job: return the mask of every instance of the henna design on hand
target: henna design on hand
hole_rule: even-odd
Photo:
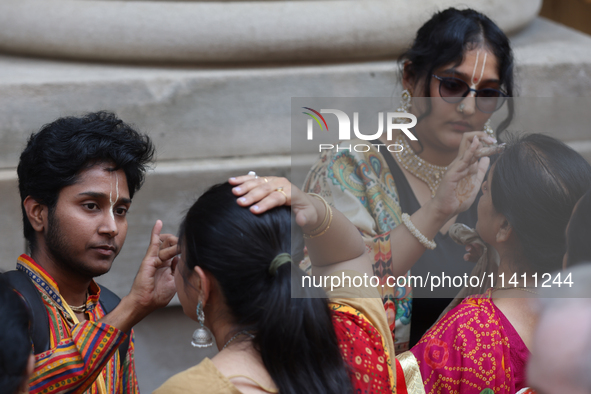
[[[462,206],[470,197],[475,187],[469,176],[461,179],[458,183],[456,190],[456,196],[459,202],[459,205]]]

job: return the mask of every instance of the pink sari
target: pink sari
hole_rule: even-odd
[[[458,393],[490,394],[497,393],[514,394],[525,387],[525,366],[530,353],[509,321],[495,305],[490,298],[491,290],[484,294],[467,298],[448,313],[422,337],[418,344],[409,351],[396,356],[404,375],[407,393]],[[402,382],[398,379],[399,389]]]

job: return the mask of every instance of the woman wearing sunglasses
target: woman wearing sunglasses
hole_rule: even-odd
[[[491,114],[500,109],[513,93],[513,57],[508,38],[488,17],[475,11],[450,8],[436,14],[420,28],[412,46],[401,58],[403,91],[400,111],[409,112],[417,117],[418,123],[412,131],[418,140],[410,141],[401,133],[393,137],[395,141],[373,141],[377,144],[400,144],[405,148],[400,152],[373,149],[368,152],[352,152],[341,150],[326,151],[310,172],[304,186],[304,191],[318,193],[348,217],[362,233],[373,260],[374,274],[384,279],[382,297],[398,353],[413,346],[434,322],[459,289],[449,287],[434,295],[428,287],[398,287],[385,282],[389,276],[408,275],[410,268],[413,276],[461,276],[472,271],[473,265],[466,261],[477,254],[476,247],[468,247],[468,253],[447,235],[449,227],[457,221],[473,228],[476,223],[476,200],[465,197],[480,185],[470,184],[457,189],[442,187],[443,175],[458,153],[462,138],[478,139],[484,143],[495,144],[496,140],[489,121]],[[497,136],[509,123],[513,114],[512,102],[507,102],[508,116],[498,127]]]

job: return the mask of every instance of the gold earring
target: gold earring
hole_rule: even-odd
[[[411,107],[411,100],[412,96],[409,90],[408,89],[404,89],[401,94],[401,102],[399,108],[395,111],[400,112],[408,113]]]

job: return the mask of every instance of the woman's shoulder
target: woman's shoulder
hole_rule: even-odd
[[[495,314],[495,307],[492,301],[490,289],[485,292],[486,293],[480,294],[470,295],[463,300],[460,304],[450,311],[450,313],[456,312],[454,313],[464,316],[471,316],[484,314],[486,315]]]
[[[435,346],[444,348],[446,354],[449,346],[463,350],[463,352],[469,353],[481,347],[491,349],[502,343],[505,336],[500,317],[494,306],[488,294],[469,296],[438,320],[423,336],[411,351],[418,357],[422,356],[424,352],[428,352]]]
[[[369,143],[367,151],[359,152],[335,148],[329,151],[324,151],[308,173],[303,190],[307,192],[317,193],[326,198],[326,194],[348,192],[359,198],[361,203],[365,205],[369,203],[367,199],[367,194],[373,195],[383,195],[398,203],[398,198],[394,179],[387,162],[382,153]],[[351,140],[346,143],[353,145],[359,141],[367,143],[369,141]]]
[[[353,140],[349,141],[346,141],[346,146],[340,145],[329,153],[329,159],[328,164],[334,167],[336,163],[346,166],[346,165],[356,167],[366,167],[365,170],[374,172],[379,174],[384,171],[390,172],[389,171],[388,165],[385,159],[383,149],[380,149],[374,145],[367,141],[359,140]],[[360,146],[365,147],[361,150],[352,149],[352,147],[358,147]]]
[[[336,148],[322,153],[320,158],[309,172],[303,187],[303,191],[319,194],[330,204],[345,214],[349,220],[365,234],[372,236],[390,231],[400,223],[401,210],[397,188],[392,174],[383,156],[374,146],[369,144],[367,152],[356,152],[345,149],[341,150]],[[354,146],[358,142],[369,142],[358,140],[352,140],[346,142]]]
[[[367,141],[357,140],[346,141],[346,147],[342,144],[328,150],[323,150],[310,171],[304,188],[310,192],[314,191],[314,187],[313,182],[319,175],[333,179],[346,179],[352,174],[370,177],[375,177],[379,178],[390,172],[383,155],[376,146]],[[356,150],[347,148],[362,146],[363,149]]]
[[[498,330],[500,323],[500,317],[497,312],[495,307],[488,293],[477,295],[473,295],[466,298],[458,305],[446,314],[425,334],[424,338],[428,336],[434,337],[438,337],[442,335],[446,332],[456,333],[463,330],[472,330],[474,326],[481,332]]]
[[[204,392],[211,394],[241,394],[231,382],[220,372],[209,358],[205,358],[202,362],[197,365],[175,375],[170,378],[161,386],[152,393],[155,394],[178,394],[185,393],[189,390],[197,387]]]
[[[469,297],[441,318],[421,339],[410,351],[416,359],[416,366],[420,372],[426,387],[426,391],[438,386],[442,381],[470,382],[478,387],[492,387],[503,386],[513,379],[511,369],[505,369],[506,360],[510,360],[510,355],[506,337],[498,316],[491,301],[487,295]],[[466,390],[466,392],[481,392],[479,391]]]

